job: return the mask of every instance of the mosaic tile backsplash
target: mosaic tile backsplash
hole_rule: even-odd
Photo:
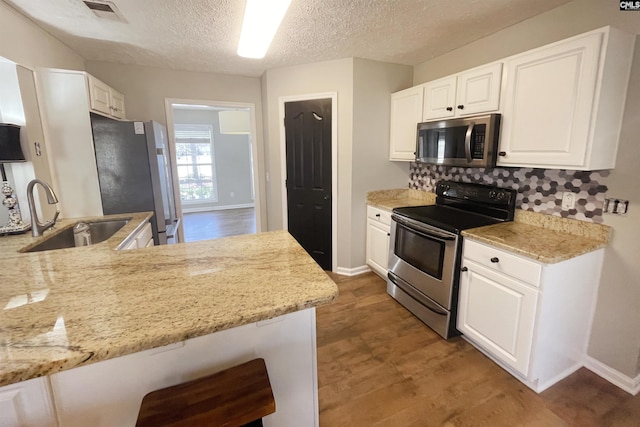
[[[491,169],[477,168],[449,167],[416,163],[411,162],[410,167],[409,187],[425,191],[434,192],[436,183],[441,180],[447,180],[494,185],[501,187],[514,189],[518,191],[516,207],[525,210],[598,223],[603,223],[602,215],[606,190],[605,179],[609,174],[609,170],[591,171],[580,171],[545,169],[519,168],[495,168]],[[575,209],[563,211],[561,207],[563,193],[568,191],[576,194]]]

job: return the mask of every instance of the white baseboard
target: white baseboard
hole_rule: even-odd
[[[254,203],[249,203],[247,204],[228,205],[218,206],[206,206],[190,208],[185,206],[183,203],[182,207],[182,211],[184,214],[189,213],[194,213],[212,211],[232,209],[251,208],[255,206]]]
[[[352,268],[337,267],[336,272],[337,274],[349,276],[354,276],[369,272],[371,270],[367,265],[363,265],[363,266]]]
[[[634,378],[629,377],[622,373],[587,355],[585,355],[584,362],[584,366],[591,371],[625,391],[635,396],[640,392],[640,374]]]

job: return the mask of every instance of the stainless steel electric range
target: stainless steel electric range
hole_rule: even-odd
[[[513,220],[516,196],[515,190],[484,185],[449,181],[440,181],[436,187],[436,205],[395,208],[392,214],[387,292],[396,300],[445,339],[458,334],[455,325],[456,319],[462,239],[460,234],[462,230]]]

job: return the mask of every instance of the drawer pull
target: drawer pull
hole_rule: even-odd
[[[382,215],[379,213],[375,214],[376,217],[378,218]]]
[[[466,267],[461,267],[460,271],[463,272],[469,271],[468,270],[468,268]]]
[[[489,260],[493,263],[497,263],[499,262],[499,258],[495,257],[493,257]]]

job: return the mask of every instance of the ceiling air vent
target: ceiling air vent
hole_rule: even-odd
[[[83,0],[83,2],[97,17],[114,21],[122,22],[126,23],[127,21],[119,10],[113,2],[107,1]]]

